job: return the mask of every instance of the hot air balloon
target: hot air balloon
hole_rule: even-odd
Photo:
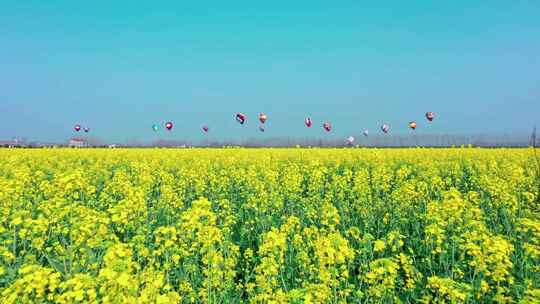
[[[323,128],[328,132],[330,132],[332,128],[331,124],[329,122],[325,122],[323,125]]]
[[[309,129],[312,125],[312,120],[310,118],[306,118],[305,120],[305,124]]]
[[[90,128],[86,127],[83,129],[85,133],[88,133],[90,130]]]
[[[171,131],[173,127],[173,123],[169,121],[169,122],[166,123],[165,126],[167,130]]]
[[[352,145],[354,142],[354,138],[353,136],[349,136],[348,138],[347,136],[346,142],[348,145]]]
[[[267,119],[267,115],[263,113],[260,113],[259,116],[259,121],[263,124],[265,123]]]
[[[369,134],[369,131],[367,129],[363,131],[363,134],[366,138]]]
[[[155,132],[157,132],[159,128],[157,124],[153,124],[152,126],[152,130]]]
[[[384,133],[388,133],[388,132],[390,128],[391,127],[387,124],[383,124],[381,127],[381,129]]]
[[[261,132],[265,132],[265,130],[263,126],[261,125],[258,127]]]
[[[78,132],[81,130],[81,126],[78,124],[77,123],[74,127],[75,131]]]
[[[241,113],[237,113],[236,116],[236,118],[237,122],[238,122],[243,125],[247,119],[247,116]]]
[[[209,130],[209,127],[205,125],[202,127],[202,129],[206,134]]]
[[[432,112],[427,112],[425,115],[428,121],[431,121],[429,122],[433,121],[434,117],[434,113]]]
[[[411,121],[410,123],[409,121],[409,127],[413,130],[415,130],[417,126],[417,123],[415,121]]]

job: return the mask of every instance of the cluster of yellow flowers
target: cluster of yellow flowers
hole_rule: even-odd
[[[478,149],[469,147],[448,149],[174,149],[92,150],[0,150],[0,303],[392,303],[413,302],[436,303],[540,303],[540,207],[537,202],[538,181],[530,149]]]

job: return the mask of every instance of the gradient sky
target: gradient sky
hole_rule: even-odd
[[[20,1],[2,0],[0,7],[0,140],[20,136],[33,140],[62,141],[74,135],[72,127],[77,122],[91,127],[93,135],[108,141],[170,139],[236,139],[261,136],[327,137],[360,134],[365,127],[374,132],[382,122],[390,123],[393,133],[408,134],[407,122],[418,119],[420,133],[524,135],[540,122],[540,1],[387,1],[372,5],[362,1],[101,1]],[[151,124],[175,121],[173,134],[153,134]],[[267,133],[259,134],[255,119],[259,111],[269,114]],[[236,111],[246,112],[250,119],[243,128],[234,121]],[[323,120],[332,121],[335,130],[333,135],[325,134],[320,126]],[[427,127],[423,114],[427,111],[437,112],[436,121]],[[302,124],[306,115],[313,118],[317,128],[308,129]],[[200,128],[204,123],[210,126],[211,134],[203,135]]]

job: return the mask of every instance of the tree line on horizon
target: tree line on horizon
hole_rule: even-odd
[[[521,135],[519,136],[501,135],[443,135],[371,135],[367,137],[362,135],[356,136],[353,145],[348,145],[344,139],[306,138],[280,137],[260,138],[253,137],[241,140],[203,140],[199,141],[185,140],[180,139],[176,140],[170,140],[160,139],[150,142],[145,142],[134,140],[128,140],[121,143],[117,143],[113,146],[120,147],[230,147],[236,146],[247,147],[342,147],[352,146],[357,147],[439,147],[466,146],[471,145],[477,147],[526,147],[534,145],[530,137]],[[108,147],[112,144],[94,137],[90,137],[86,139],[90,147]],[[27,142],[23,147],[36,147],[67,146],[66,143],[57,144],[53,143],[41,144],[37,142]],[[540,144],[535,138],[536,145]]]

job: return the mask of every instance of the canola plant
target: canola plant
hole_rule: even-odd
[[[540,207],[537,202],[538,178],[530,149],[480,149],[474,148],[416,149],[246,149],[0,150],[0,206],[2,214],[0,229],[0,303],[401,303],[532,303],[540,301]]]

